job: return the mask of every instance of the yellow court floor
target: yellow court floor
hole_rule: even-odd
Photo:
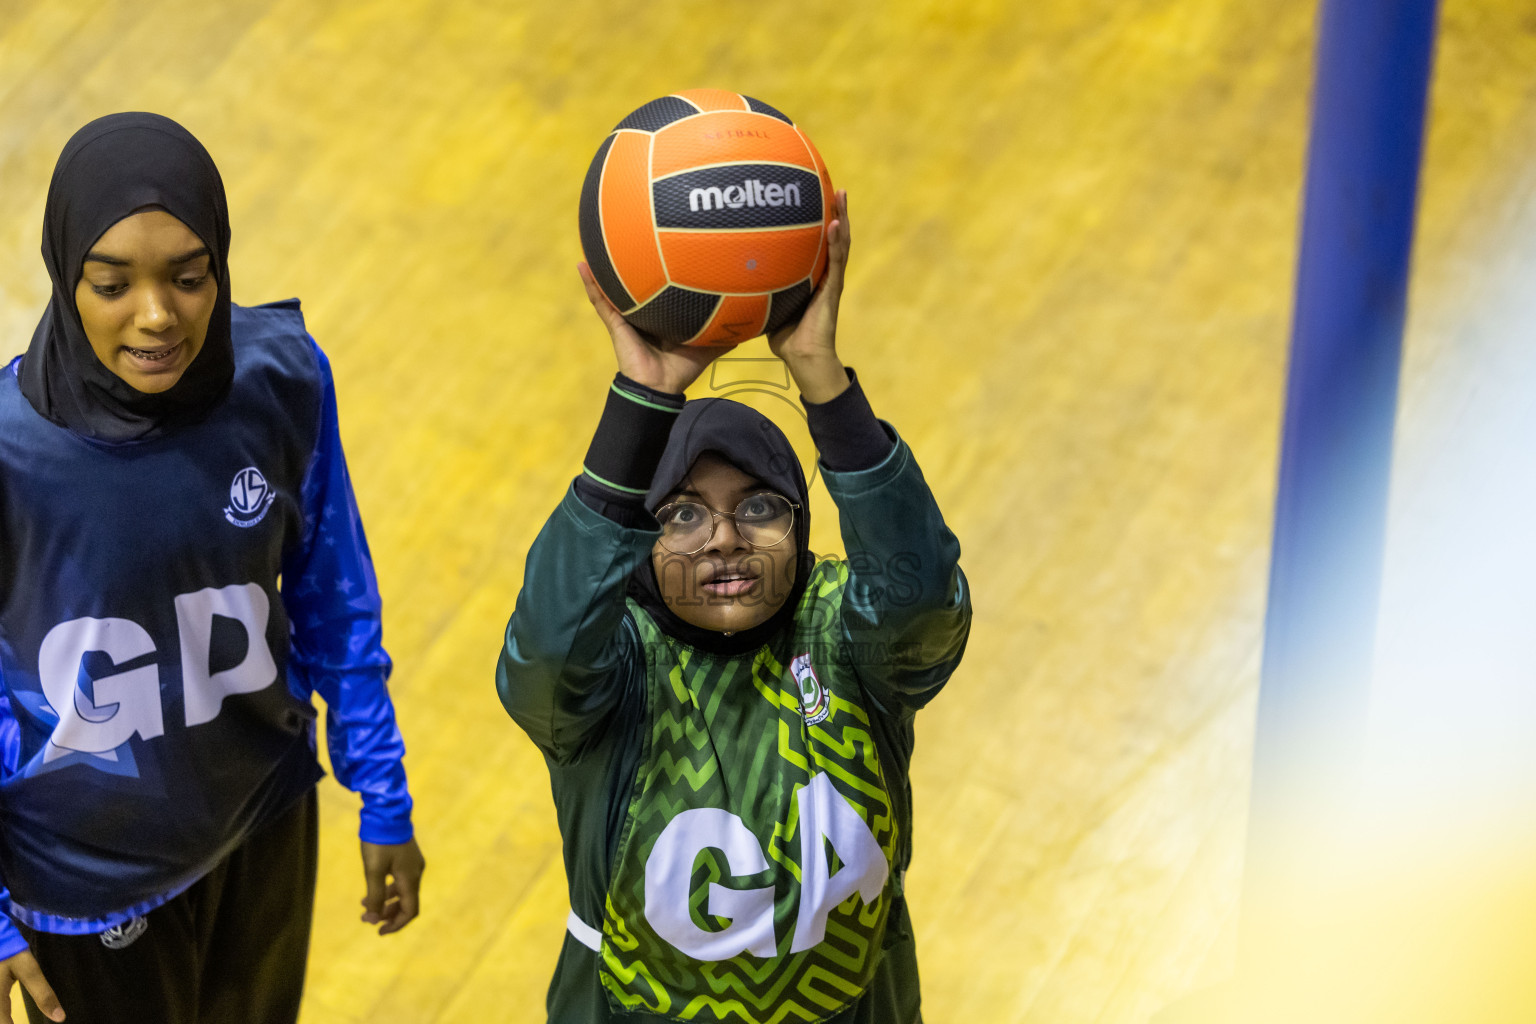
[[[719,87],[758,96],[794,117],[814,139],[850,200],[856,236],[839,341],[876,407],[909,440],[962,544],[977,615],[965,665],[918,722],[916,858],[908,883],[921,948],[927,1020],[984,1024],[1134,1023],[1227,969],[1232,954],[1308,103],[1315,5],[1221,0],[894,0],[890,3],[438,3],[425,0],[0,0],[0,356],[22,352],[48,294],[38,246],[44,195],[58,149],[85,120],[118,109],[152,109],[182,121],[209,146],[231,197],[234,298],[248,304],[297,295],[336,372],[349,462],[380,575],[420,839],[429,861],[423,918],[384,941],[361,924],[354,796],[322,784],[323,859],[304,1023],[538,1021],[566,914],[564,876],[544,762],[497,704],[491,672],[529,543],[578,468],[612,372],[612,355],[578,283],[577,198],[587,163],[614,122],[644,101],[684,87]],[[1536,25],[1526,0],[1444,0],[1405,383],[1405,414],[1432,407],[1425,383],[1449,359],[1516,203],[1536,182]],[[813,545],[836,551],[835,511],[816,489]],[[763,366],[741,363],[696,390],[721,393]],[[793,432],[795,412],[767,384],[763,401]],[[759,340],[736,357],[769,357]]]

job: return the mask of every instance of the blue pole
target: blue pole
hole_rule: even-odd
[[[1419,170],[1438,0],[1323,0],[1320,12],[1312,116],[1256,735],[1242,944],[1249,947],[1255,901],[1302,895],[1284,892],[1307,856],[1308,830],[1334,825],[1329,816],[1343,813],[1356,777],[1365,728],[1384,538],[1392,440]]]

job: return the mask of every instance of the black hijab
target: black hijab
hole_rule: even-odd
[[[807,583],[814,557],[809,548],[809,499],[807,483],[798,458],[787,437],[771,420],[749,407],[727,399],[707,398],[688,401],[671,431],[668,444],[646,497],[646,508],[654,512],[683,481],[700,455],[712,452],[800,506],[795,512],[793,533],[798,554],[794,584],[786,601],[769,619],[755,627],[728,635],[689,624],[671,611],[662,598],[651,559],[645,559],[630,578],[629,594],[650,614],[664,632],[696,648],[715,654],[734,656],[763,646],[790,623]]]
[[[100,118],[79,129],[64,147],[53,174],[45,208],[41,251],[52,282],[52,297],[36,329],[20,369],[20,388],[36,410],[50,421],[92,439],[113,443],[149,440],[202,417],[226,395],[234,373],[230,323],[230,284],[227,263],[230,235],[224,188],[212,159],[195,137],[173,120],[151,113],[119,113]],[[74,299],[85,256],[102,234],[123,218],[150,208],[163,209],[184,223],[211,251],[211,270],[218,283],[217,297],[204,345],[175,385],[160,394],[140,393],[107,368],[91,349]]]

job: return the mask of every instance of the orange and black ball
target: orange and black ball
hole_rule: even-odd
[[[701,345],[732,345],[773,330],[799,316],[824,272],[833,198],[829,175],[814,145],[788,117],[763,102],[725,90],[682,90],[645,104],[620,121],[598,149],[584,183],[578,216],[584,254],[600,289],[633,326],[654,340]]]

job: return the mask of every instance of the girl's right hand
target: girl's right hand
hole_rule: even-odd
[[[646,340],[624,318],[600,290],[587,263],[578,263],[578,270],[585,287],[588,299],[611,337],[619,371],[629,378],[656,391],[671,393],[683,393],[714,359],[730,350],[729,346],[697,346],[679,345],[659,346]]]
[[[7,1024],[13,1024],[11,1013],[11,988],[16,981],[20,981],[37,1006],[51,1021],[65,1021],[65,1013],[30,949],[25,949],[0,963],[0,1020]]]

